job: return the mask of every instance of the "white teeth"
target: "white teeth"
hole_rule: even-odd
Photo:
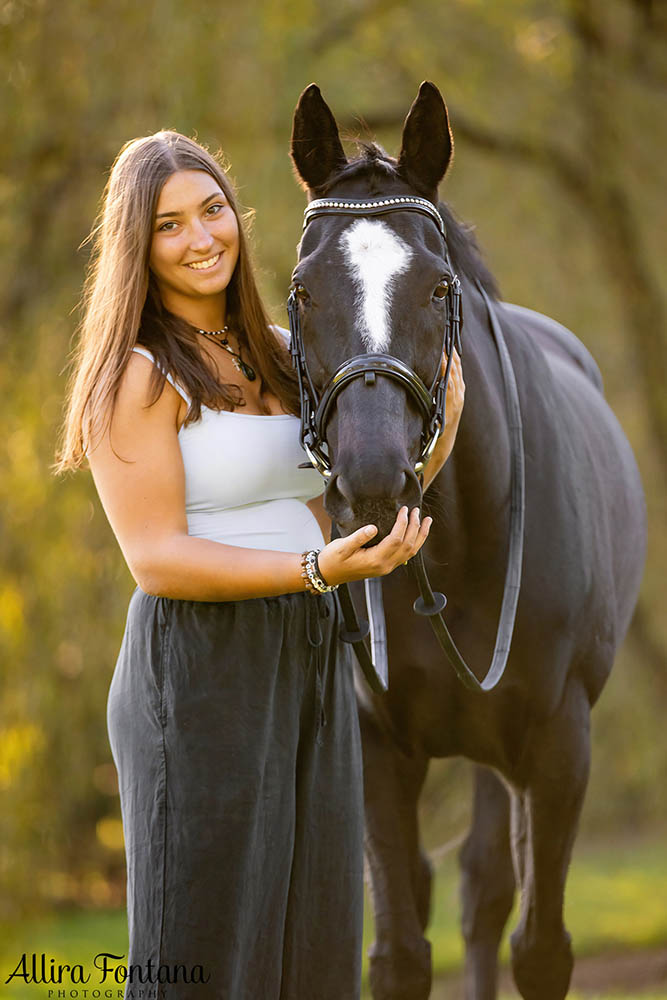
[[[199,262],[190,262],[187,266],[194,269],[208,269],[216,264],[220,256],[219,252],[218,254],[211,258],[205,261]]]

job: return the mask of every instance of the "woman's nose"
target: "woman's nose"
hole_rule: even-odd
[[[210,248],[214,241],[213,236],[202,222],[199,220],[193,223],[190,241],[190,248],[199,252]]]

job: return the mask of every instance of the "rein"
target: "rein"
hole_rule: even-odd
[[[445,595],[431,590],[421,548],[411,560],[421,595],[413,604],[416,614],[429,617],[437,639],[459,678],[468,689],[478,692],[488,692],[497,686],[504,673],[510,650],[520,589],[522,570],[525,514],[525,462],[521,415],[516,380],[510,356],[492,302],[479,282],[477,286],[485,301],[492,331],[499,357],[504,386],[511,451],[511,487],[509,547],[502,602],[492,661],[485,678],[480,682],[458,650],[441,613],[446,604]]]
[[[399,359],[387,354],[362,354],[345,361],[330,378],[319,396],[308,370],[299,314],[298,284],[291,288],[287,304],[290,327],[290,352],[299,383],[301,410],[301,442],[309,460],[303,467],[314,466],[326,479],[332,475],[325,434],[327,420],[338,394],[354,379],[363,377],[366,385],[373,385],[378,374],[398,381],[417,403],[424,422],[420,452],[414,468],[420,479],[445,423],[445,401],[454,348],[462,355],[461,283],[451,267],[443,218],[432,203],[419,197],[403,196],[378,199],[318,199],[309,203],[304,214],[304,230],[311,220],[322,215],[348,215],[363,217],[407,209],[425,215],[437,225],[443,239],[449,277],[447,293],[447,315],[442,348],[448,359],[444,374],[440,362],[429,390],[413,370]],[[431,590],[421,549],[410,561],[421,594],[412,605],[416,613],[429,618],[439,643],[462,683],[472,691],[487,692],[496,687],[503,675],[509,654],[520,588],[524,535],[525,487],[523,437],[517,386],[511,360],[493,305],[479,281],[477,286],[485,302],[503,376],[511,447],[511,496],[509,548],[502,603],[492,662],[484,679],[481,683],[458,651],[441,613],[448,602],[442,593]],[[388,689],[388,667],[381,577],[364,580],[372,627],[365,621],[359,623],[347,583],[337,588],[344,622],[339,638],[353,645],[366,680],[373,691],[380,694]],[[334,523],[331,537],[339,537]],[[372,652],[367,642],[370,631]]]

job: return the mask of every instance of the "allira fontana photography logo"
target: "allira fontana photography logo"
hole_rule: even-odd
[[[126,956],[99,951],[90,962],[62,963],[44,953],[23,953],[5,980],[5,985],[19,983],[50,986],[69,987],[68,989],[48,989],[47,1000],[96,1000],[100,998],[125,998],[129,1000],[165,1000],[167,993],[164,986],[178,984],[204,984],[209,982],[210,976],[201,964],[189,965],[176,963],[158,965],[151,958],[145,963],[122,964]]]

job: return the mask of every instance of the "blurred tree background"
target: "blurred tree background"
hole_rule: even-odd
[[[122,904],[125,877],[117,784],[106,733],[105,702],[133,586],[86,471],[56,481],[51,471],[87,253],[79,248],[92,225],[111,162],[126,139],[171,127],[227,152],[244,204],[256,209],[255,246],[264,291],[276,321],[285,324],[284,301],[300,231],[303,196],[292,178],[287,152],[293,107],[301,90],[314,79],[350,136],[372,134],[396,154],[403,119],[424,77],[438,83],[449,105],[456,146],[456,160],[441,192],[461,218],[473,224],[505,298],[551,315],[581,336],[602,368],[608,398],[636,449],[647,493],[652,538],[639,610],[613,676],[594,715],[595,762],[583,824],[588,833],[665,829],[667,816],[667,749],[663,718],[667,708],[667,628],[662,611],[667,461],[667,374],[664,168],[667,108],[667,8],[656,0],[379,0],[303,0],[230,3],[110,0],[0,0],[0,43],[3,69],[0,114],[0,396],[3,406],[0,505],[0,923],[58,903]],[[433,767],[422,805],[431,844],[446,842],[464,829],[467,807],[466,765],[440,762]]]

